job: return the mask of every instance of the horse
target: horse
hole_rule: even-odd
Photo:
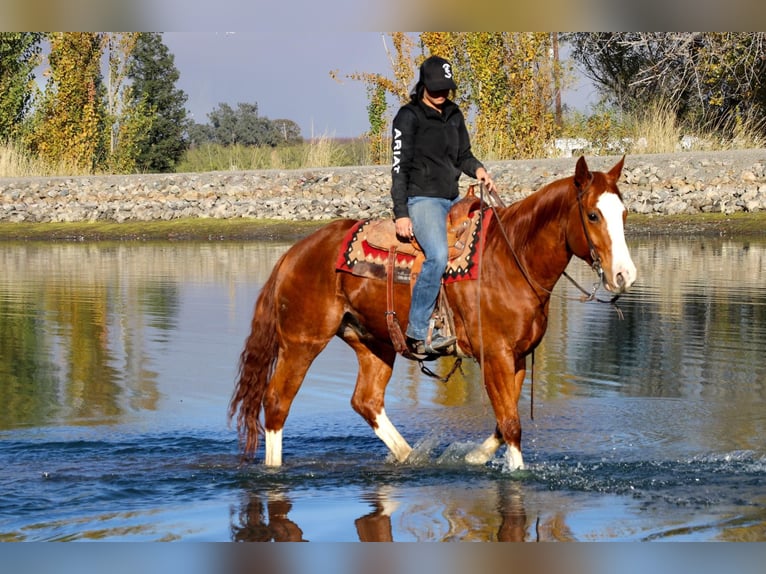
[[[454,282],[442,287],[453,315],[459,355],[480,361],[484,383],[497,423],[491,435],[464,457],[468,464],[485,464],[506,444],[505,465],[509,470],[524,469],[518,403],[526,373],[526,357],[539,345],[545,333],[552,290],[574,255],[594,268],[604,289],[617,296],[627,291],[636,279],[636,269],[626,244],[624,230],[627,213],[618,185],[625,155],[607,172],[591,171],[582,155],[577,161],[573,175],[554,181],[507,207],[496,207],[486,228],[479,279]],[[229,420],[235,420],[243,458],[254,459],[261,436],[265,436],[265,466],[281,467],[283,430],[292,403],[312,362],[335,335],[355,350],[359,369],[350,406],[362,416],[400,464],[406,461],[412,449],[385,413],[384,395],[398,354],[387,321],[387,283],[337,271],[334,264],[346,233],[359,220],[341,219],[329,223],[297,242],[280,257],[256,301],[250,332],[240,356],[238,377],[229,406]],[[410,297],[410,285],[394,285],[394,311],[405,329]]]

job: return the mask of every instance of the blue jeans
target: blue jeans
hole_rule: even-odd
[[[437,300],[443,275],[448,262],[448,254],[446,217],[452,205],[459,200],[459,196],[453,200],[431,197],[417,196],[408,198],[408,209],[415,237],[425,253],[426,258],[413,290],[406,335],[417,340],[424,340],[427,334],[429,321]]]

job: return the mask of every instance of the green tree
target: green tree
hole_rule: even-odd
[[[34,122],[28,138],[31,149],[44,159],[56,162],[64,162],[76,168],[94,171],[105,158],[105,120],[104,89],[100,66],[102,51],[102,35],[97,33],[60,33],[49,33],[50,50],[49,59],[50,67],[48,79],[41,103],[35,113]]]
[[[41,41],[43,34],[39,33],[28,33],[0,32],[0,141],[6,140],[16,137],[29,110],[35,86],[34,81],[34,70],[40,61]]]
[[[133,95],[133,86],[127,86],[123,93],[124,104],[111,129],[112,151],[109,156],[108,166],[111,171],[117,173],[133,173],[139,169],[138,160],[142,150],[142,146],[149,136],[153,119],[156,115],[156,110],[150,106],[145,99],[136,99]]]
[[[188,127],[187,132],[187,137],[190,147],[199,146],[203,144],[212,143],[215,141],[215,129],[209,124],[204,124],[196,122],[191,122]]]
[[[175,86],[180,74],[174,64],[174,57],[165,46],[159,33],[140,33],[131,54],[126,76],[132,81],[131,95],[136,121],[145,128],[136,132],[143,132],[143,136],[132,143],[136,146],[136,169],[146,172],[172,172],[188,147],[184,136],[188,127],[187,113],[185,108],[186,94]]]
[[[225,103],[219,103],[218,107],[208,114],[213,130],[215,142],[225,146],[238,144],[248,146],[269,146],[274,147],[283,141],[287,125],[283,124],[284,131],[267,118],[259,115],[257,103],[238,103],[236,109]]]
[[[301,143],[303,140],[300,127],[295,121],[287,119],[274,119],[272,123],[273,128],[278,136],[278,145],[293,145]]]

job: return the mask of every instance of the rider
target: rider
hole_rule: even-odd
[[[458,180],[462,172],[481,181],[489,191],[495,191],[495,185],[486,169],[473,154],[463,114],[457,105],[449,99],[450,91],[457,89],[450,62],[438,56],[431,56],[421,64],[419,80],[410,96],[410,101],[399,109],[392,126],[392,145],[393,157],[391,194],[397,235],[406,239],[416,238],[426,257],[413,289],[407,331],[407,342],[411,351],[417,354],[439,354],[455,343],[456,337],[444,336],[436,329],[432,335],[429,346],[426,342],[430,320],[439,294],[442,276],[447,266],[448,254],[446,220],[450,207],[459,199]]]

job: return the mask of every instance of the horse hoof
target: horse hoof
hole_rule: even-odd
[[[480,450],[475,450],[470,452],[465,456],[465,460],[468,464],[475,465],[482,465],[487,463],[490,457],[487,453],[483,452]]]

